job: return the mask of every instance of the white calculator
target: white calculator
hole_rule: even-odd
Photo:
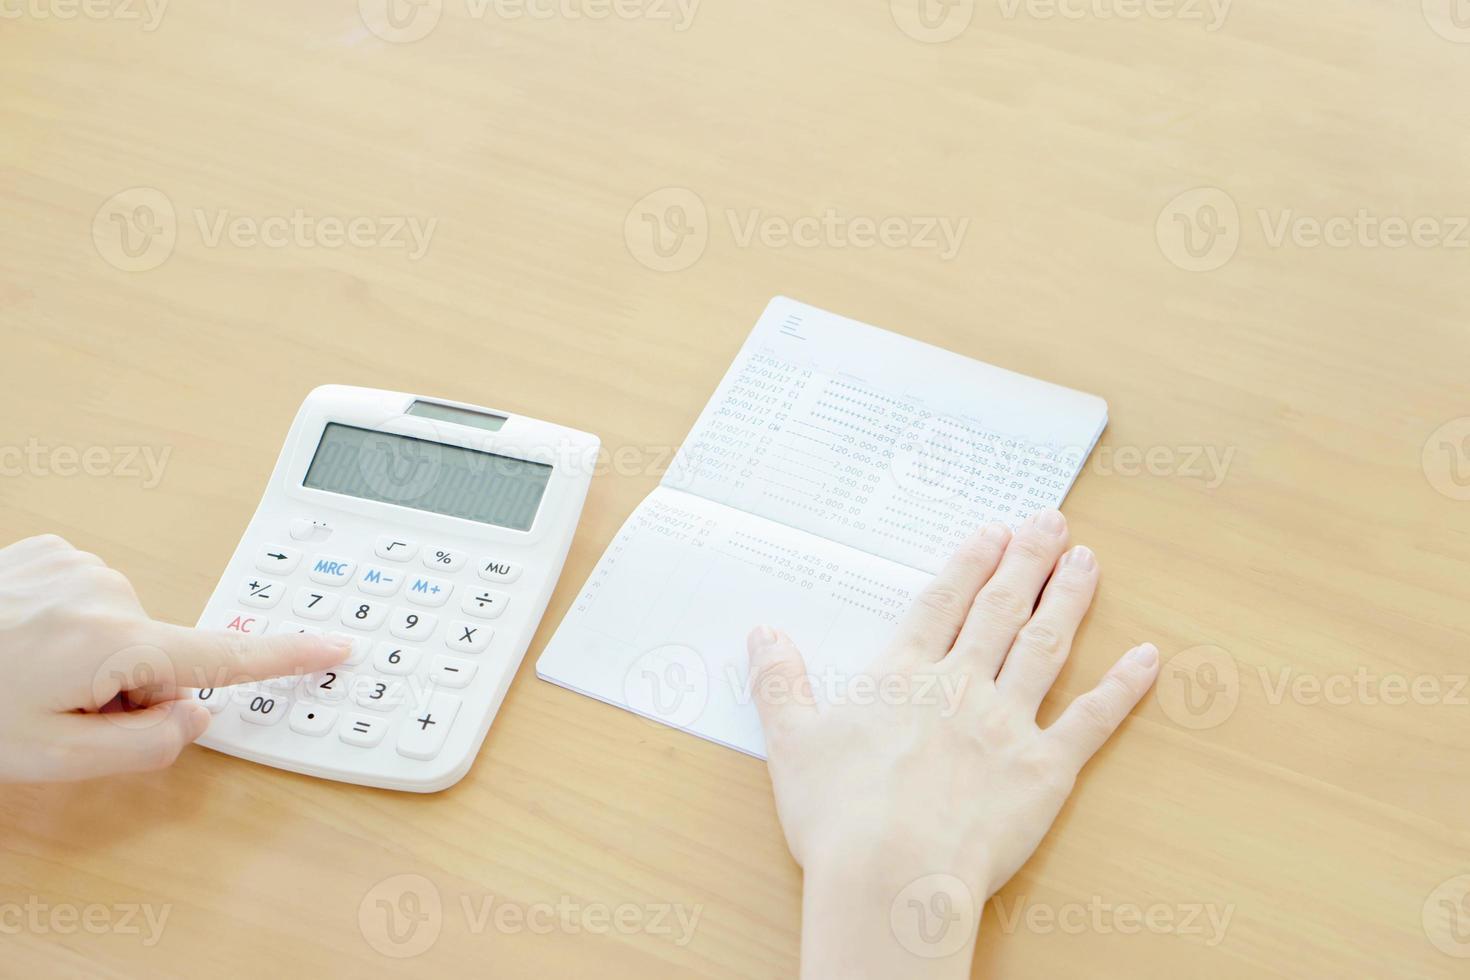
[[[200,745],[260,763],[324,778],[398,790],[433,792],[449,787],[466,774],[510,685],[557,582],[583,506],[600,443],[595,436],[550,423],[461,403],[364,388],[325,386],[312,391],[296,416],[262,499],[197,625],[249,634],[341,633],[354,638],[352,657],[338,668],[307,676],[195,692],[215,716]]]

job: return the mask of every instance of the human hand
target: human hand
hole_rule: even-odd
[[[802,656],[787,636],[763,626],[750,635],[751,681],[765,736],[778,813],[791,851],[805,871],[802,953],[804,976],[968,976],[982,906],[1034,852],[1068,796],[1081,767],[1105,743],[1152,684],[1158,672],[1158,651],[1150,643],[1137,647],[1116,663],[1094,689],[1074,700],[1050,728],[1039,729],[1035,716],[1067,658],[1076,631],[1092,600],[1098,580],[1097,561],[1086,547],[1067,550],[1068,528],[1060,513],[1048,510],[1027,520],[1013,537],[1005,526],[992,525],[971,538],[916,600],[885,652],[870,667],[871,689],[891,693],[862,703],[821,704],[813,695]],[[898,922],[907,904],[954,913],[958,931],[940,938],[905,934]]]
[[[186,688],[218,686],[328,668],[349,658],[348,639],[284,635],[261,638],[198,630],[157,622],[147,616],[127,579],[95,555],[81,552],[54,534],[25,539],[0,550],[0,658],[8,679],[0,693],[0,782],[62,781],[166,767],[209,726],[210,711],[190,698]]]

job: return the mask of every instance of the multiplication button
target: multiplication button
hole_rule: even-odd
[[[493,635],[493,629],[482,624],[459,621],[451,621],[445,640],[446,645],[449,649],[464,653],[480,653],[487,647]]]

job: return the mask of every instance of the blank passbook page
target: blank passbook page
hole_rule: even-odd
[[[852,681],[885,645],[900,615],[957,545],[977,527],[998,520],[1014,526],[1035,510],[1059,506],[1108,421],[1103,399],[1013,373],[781,297],[771,302],[705,408],[661,484],[635,509],[607,549],[538,662],[539,677],[746,753],[764,757],[764,744],[749,686],[745,636],[764,623],[786,631],[804,654],[818,697],[864,696]]]

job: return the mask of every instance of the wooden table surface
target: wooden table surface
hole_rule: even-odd
[[[1470,972],[1470,779],[1466,561],[1470,559],[1469,297],[1470,19],[1447,0],[1314,4],[1276,0],[1016,0],[853,4],[847,0],[436,0],[390,12],[382,0],[211,2],[13,0],[0,6],[0,466],[0,537],[55,531],[127,572],[153,615],[192,624],[250,516],[293,414],[312,386],[332,382],[423,392],[537,415],[597,433],[620,458],[595,480],[559,589],[474,768],[457,788],[429,798],[330,784],[191,748],[170,772],[77,785],[0,788],[0,973],[95,976],[791,976],[797,968],[800,875],[783,846],[762,764],[536,680],[532,663],[620,522],[651,488],[768,299],[780,292],[1016,370],[1105,396],[1113,422],[1065,508],[1106,569],[1101,595],[1045,716],[1081,691],[1130,643],[1154,638],[1169,659],[1161,687],[1090,768],[1041,851],[985,911],[977,977],[1452,977]]]

